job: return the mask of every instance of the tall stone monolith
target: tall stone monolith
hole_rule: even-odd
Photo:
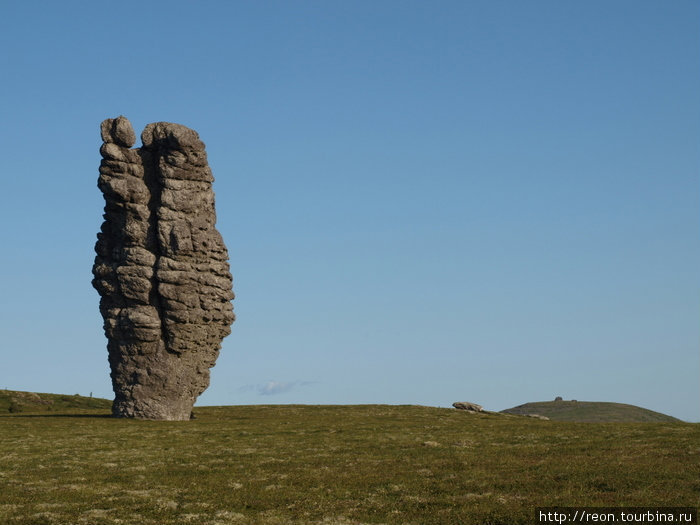
[[[105,198],[104,222],[97,237],[93,285],[101,295],[100,308],[104,321],[114,393],[113,416],[147,419],[189,420],[195,399],[209,386],[210,368],[215,364],[222,342],[235,318],[231,301],[234,297],[226,247],[215,225],[216,219],[212,186],[213,177],[207,162],[205,147],[196,132],[182,125],[160,122],[147,125],[141,136],[143,147],[134,149],[135,135],[130,122],[122,116],[101,122],[102,156],[98,186]]]

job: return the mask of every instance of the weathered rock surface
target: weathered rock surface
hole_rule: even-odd
[[[102,156],[98,185],[105,198],[105,220],[98,236],[92,283],[101,296],[100,310],[104,320],[114,393],[113,414],[119,417],[176,420],[189,419],[194,401],[209,386],[209,369],[215,364],[223,338],[229,334],[234,317],[231,301],[234,297],[226,247],[215,225],[216,219],[212,186],[213,177],[207,162],[205,147],[196,132],[182,125],[163,122],[148,124],[142,134],[142,148],[132,149],[136,136],[129,121],[122,116],[101,122]]]
[[[469,402],[455,402],[452,406],[459,410],[463,410],[471,412],[479,412],[483,411],[483,407],[477,404]]]

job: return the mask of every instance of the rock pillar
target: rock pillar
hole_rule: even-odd
[[[104,222],[98,235],[92,283],[101,296],[100,309],[104,321],[114,393],[113,414],[119,417],[174,420],[189,419],[194,401],[209,386],[209,370],[215,363],[224,337],[229,334],[234,317],[231,301],[234,297],[226,247],[215,225],[216,219],[212,186],[213,177],[207,162],[205,148],[196,132],[184,126],[163,122],[149,124],[141,135],[143,147],[134,149],[135,135],[130,122],[122,116],[103,121],[101,128],[103,144],[100,150],[102,157],[98,185],[105,198]]]

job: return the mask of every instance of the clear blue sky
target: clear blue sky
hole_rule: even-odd
[[[90,285],[95,242],[104,203],[97,186],[101,120],[124,114],[139,132],[149,122],[170,120],[196,129],[206,144],[215,179],[219,227],[230,249],[237,319],[199,404],[303,403],[379,403],[448,406],[458,399],[477,402],[492,410],[556,397],[631,403],[693,421],[700,421],[700,7],[697,1],[347,1],[4,2],[0,10],[0,151],[3,161],[0,200],[0,388],[112,396],[98,295]]]

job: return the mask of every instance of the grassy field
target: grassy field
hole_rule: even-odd
[[[619,403],[607,402],[571,401],[561,400],[559,401],[537,402],[528,403],[509,409],[503,410],[502,412],[516,415],[537,414],[558,421],[598,422],[679,422],[679,420],[671,416],[632,405]]]
[[[6,390],[0,390],[0,414],[7,413],[29,413],[52,412],[64,412],[68,410],[83,409],[111,409],[112,401],[105,399],[81,396],[77,394],[73,395],[67,395]]]
[[[685,423],[578,423],[547,421],[501,414],[473,414],[426,406],[243,406],[195,408],[197,419],[187,422],[153,422],[107,418],[108,410],[73,409],[71,414],[0,414],[0,523],[5,524],[286,524],[344,524],[377,523],[510,525],[532,523],[535,506],[700,506],[700,425]]]

